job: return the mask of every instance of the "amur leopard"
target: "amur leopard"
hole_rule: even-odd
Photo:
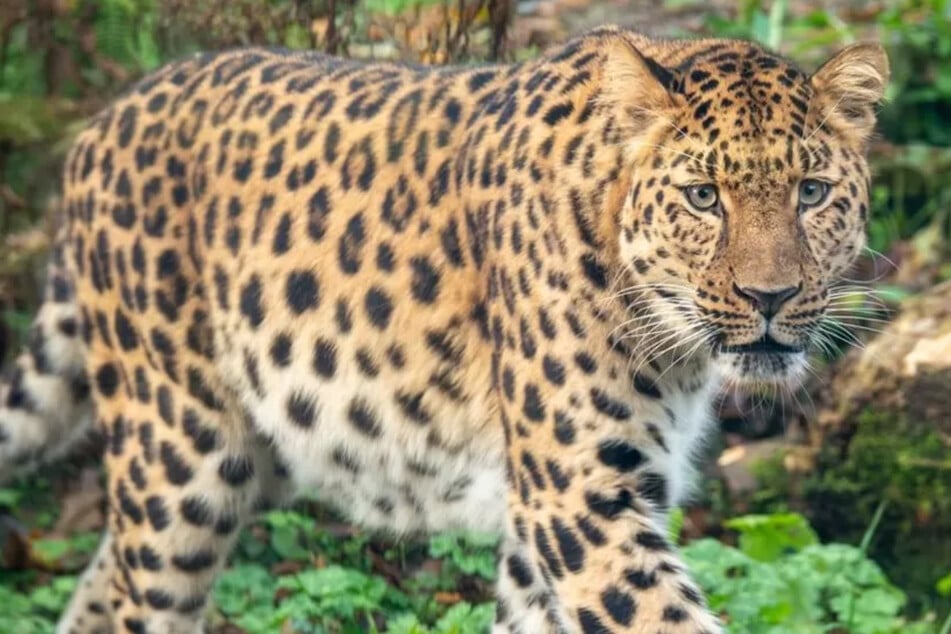
[[[500,532],[496,633],[714,634],[723,631],[665,536],[665,511],[689,493],[692,457],[709,428],[711,401],[720,381],[789,383],[802,373],[833,284],[863,248],[870,182],[865,152],[888,74],[888,61],[878,45],[848,46],[811,74],[753,43],[712,39],[660,40],[605,26],[518,65],[435,68],[349,61],[317,54],[251,49],[193,56],[149,75],[95,118],[76,140],[65,165],[63,217],[33,333],[0,390],[0,476],[59,457],[92,428],[105,435],[109,527],[59,626],[59,633],[193,634],[201,631],[208,592],[242,524],[254,511],[304,492],[318,493],[367,527],[404,535],[461,527]]]

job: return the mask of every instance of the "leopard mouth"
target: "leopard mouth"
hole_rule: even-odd
[[[804,352],[804,348],[781,343],[768,335],[764,335],[761,339],[750,343],[730,346],[720,346],[719,351],[723,353],[742,354],[792,354]]]

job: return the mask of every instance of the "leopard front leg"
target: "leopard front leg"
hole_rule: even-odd
[[[561,504],[527,506],[510,498],[510,518],[502,545],[499,572],[497,612],[494,634],[565,633],[698,634],[717,634],[723,630],[706,608],[701,595],[663,535],[663,529],[645,513],[638,512],[634,499],[627,500],[626,485],[613,485],[613,496],[590,495],[581,503],[595,505],[573,513],[569,508],[578,498],[568,498]]]
[[[56,630],[57,634],[112,634],[112,616],[108,600],[109,585],[115,570],[112,535],[107,530],[102,538],[96,554],[80,577],[76,588],[66,609],[62,615]]]
[[[556,345],[547,350],[540,346],[528,358],[522,350],[501,350],[496,358],[501,420],[507,439],[508,513],[499,569],[499,597],[495,633],[549,633],[714,634],[722,631],[665,535],[663,508],[669,503],[666,473],[656,450],[657,427],[642,415],[659,409],[640,402],[623,362],[612,368],[611,351],[597,357]],[[583,371],[571,370],[580,360]]]

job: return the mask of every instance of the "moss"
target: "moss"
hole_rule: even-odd
[[[781,458],[761,463],[756,471],[760,486],[750,503],[754,512],[774,512],[794,508],[806,514],[822,540],[859,544],[870,527],[876,509],[884,500],[886,509],[870,543],[870,554],[887,572],[892,581],[909,593],[913,611],[925,609],[936,601],[935,582],[951,570],[951,470],[951,457],[937,430],[890,413],[865,410],[860,416],[845,449],[829,446],[820,450],[815,471],[803,477],[792,477],[783,469]]]

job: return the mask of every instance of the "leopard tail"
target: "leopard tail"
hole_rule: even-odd
[[[80,441],[88,435],[91,428],[92,409],[85,369],[86,347],[83,337],[83,321],[75,297],[75,284],[65,256],[67,230],[64,226],[57,236],[47,271],[42,303],[33,321],[27,344],[3,374],[0,384],[0,484],[65,455]]]

